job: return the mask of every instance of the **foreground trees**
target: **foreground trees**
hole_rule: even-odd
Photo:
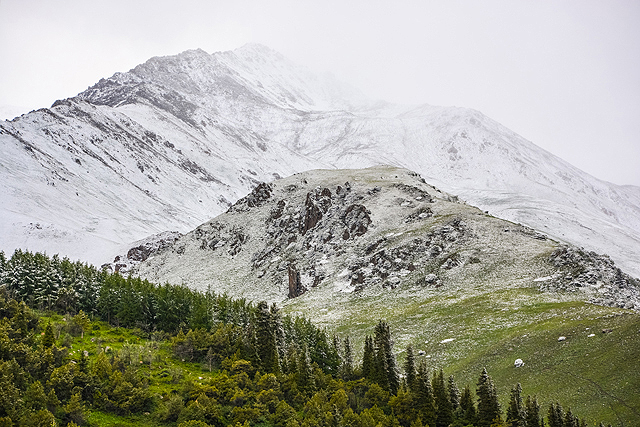
[[[509,405],[503,415],[495,386],[486,369],[480,374],[474,394],[468,384],[461,392],[452,376],[445,378],[444,369],[429,371],[424,360],[417,361],[411,347],[407,348],[402,377],[396,361],[392,333],[389,324],[380,320],[364,341],[362,363],[355,362],[350,338],[331,337],[304,318],[283,316],[276,306],[261,302],[255,305],[209,292],[201,293],[182,286],[157,286],[143,280],[100,271],[86,265],[18,251],[8,260],[0,251],[0,425],[86,425],[90,410],[126,415],[146,414],[161,425],[222,426],[371,426],[435,427],[500,426],[537,427],[544,426],[537,397],[523,399],[520,383],[511,390]],[[138,338],[133,342],[119,342],[117,350],[94,344],[91,352],[72,350],[91,341],[98,318],[122,331],[122,326],[134,328]],[[586,425],[555,402],[547,412],[547,426],[571,427]],[[65,315],[61,322],[41,321],[33,308]],[[171,361],[156,359],[157,348],[166,348],[172,355]],[[172,390],[161,394],[149,391],[169,384]]]

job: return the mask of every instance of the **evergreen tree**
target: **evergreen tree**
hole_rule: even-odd
[[[474,424],[477,422],[477,414],[475,405],[471,391],[469,385],[466,385],[461,395],[460,401],[460,405],[458,409],[458,417],[461,421],[463,425]]]
[[[393,342],[391,336],[389,325],[381,319],[375,327],[375,336],[374,341],[376,365],[376,381],[386,390],[393,394],[397,393],[400,383],[399,377],[396,364],[395,356],[393,352]]]
[[[257,304],[255,315],[256,333],[256,337],[260,337],[257,341],[257,353],[261,362],[261,367],[264,372],[271,373],[279,373],[280,369],[279,362],[279,355],[277,347],[276,325],[274,323],[272,314],[266,302],[263,301]]]
[[[352,351],[349,337],[346,337],[343,342],[343,347],[342,364],[340,370],[340,375],[343,380],[348,381],[354,378],[354,369],[353,364],[354,364]]]
[[[540,406],[537,401],[536,397],[527,396],[525,403],[526,419],[526,427],[542,427],[540,416]]]
[[[307,345],[305,343],[303,347],[299,353],[299,359],[297,364],[298,368],[297,379],[297,386],[300,391],[308,393],[312,393],[315,389],[315,382],[314,382],[312,369],[308,353]]]
[[[549,427],[564,427],[564,411],[559,403],[554,404],[552,403],[549,408],[547,420],[548,420]]]
[[[438,373],[434,373],[433,381],[432,383],[436,409],[436,427],[446,427],[453,422],[453,408],[450,400],[448,391],[446,386],[442,369]]]
[[[425,427],[435,427],[436,417],[436,407],[433,390],[431,383],[429,374],[425,362],[421,361],[417,367],[415,386],[411,392],[415,408],[422,422]]]
[[[484,368],[477,384],[476,392],[478,399],[478,405],[477,409],[478,415],[478,427],[489,427],[496,421],[501,420],[501,413],[497,394],[493,383],[485,368]]]
[[[375,363],[375,355],[374,350],[373,341],[371,336],[367,335],[365,338],[365,342],[362,363],[362,374],[364,378],[368,380],[373,381],[374,377]]]
[[[55,341],[54,333],[53,328],[50,322],[48,322],[46,326],[44,331],[44,335],[42,339],[42,344],[44,348],[48,348],[52,347]]]
[[[455,382],[453,375],[450,375],[448,381],[448,388],[449,398],[451,402],[454,413],[459,407],[460,403],[460,392]]]
[[[522,397],[522,388],[519,382],[511,391],[510,403],[507,409],[507,423],[509,427],[526,427],[526,412]]]
[[[412,346],[408,345],[406,353],[406,358],[404,366],[405,377],[407,386],[411,391],[415,386],[416,378],[416,374],[415,359]]]
[[[579,427],[579,421],[577,417],[573,415],[573,414],[570,408],[569,408],[565,414],[563,427]]]

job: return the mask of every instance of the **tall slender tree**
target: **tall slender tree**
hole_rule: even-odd
[[[469,385],[466,385],[461,395],[460,402],[460,406],[458,409],[458,417],[463,425],[473,424],[474,426],[477,421],[477,413],[471,390],[470,389]]]
[[[453,407],[450,400],[448,391],[445,383],[443,370],[441,368],[440,371],[434,374],[432,383],[436,409],[436,427],[446,427],[453,422]]]
[[[448,387],[449,399],[451,402],[454,413],[458,408],[460,404],[460,392],[454,378],[451,374],[448,379]]]
[[[547,418],[549,427],[564,427],[564,413],[563,409],[559,403],[551,404],[549,408]]]
[[[383,388],[393,394],[397,393],[400,383],[395,357],[393,350],[393,342],[391,336],[389,325],[381,319],[375,327],[375,334],[374,343],[376,355],[376,359],[378,382]]]
[[[362,362],[362,374],[364,378],[373,381],[374,377],[375,365],[375,355],[372,337],[367,335],[365,338],[364,350]]]
[[[413,351],[413,346],[409,345],[406,351],[406,359],[404,365],[405,378],[408,389],[411,390],[415,387],[416,378],[416,374],[415,359]]]
[[[411,393],[416,410],[420,419],[425,427],[435,427],[436,419],[436,407],[433,390],[431,383],[428,369],[425,362],[421,361],[417,367],[415,386]]]
[[[538,404],[536,396],[532,397],[528,395],[525,402],[526,416],[526,427],[542,427],[540,416],[540,405]]]
[[[354,369],[353,364],[354,364],[352,351],[349,337],[346,337],[343,342],[343,353],[341,359],[340,375],[343,380],[348,381],[354,378]]]
[[[259,338],[256,343],[257,345],[257,353],[261,362],[261,367],[264,372],[271,373],[280,373],[279,356],[277,345],[277,336],[271,312],[267,303],[263,301],[258,303],[255,314],[256,334]]]
[[[523,405],[522,392],[522,388],[519,382],[511,391],[510,401],[509,405],[507,409],[507,423],[509,427],[526,427],[526,411],[524,403]]]
[[[478,427],[489,427],[495,422],[501,422],[501,412],[495,387],[491,378],[488,374],[486,368],[484,368],[477,384],[476,392],[478,399]]]

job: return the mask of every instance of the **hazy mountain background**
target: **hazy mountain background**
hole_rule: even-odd
[[[315,168],[357,168],[383,164],[401,166],[420,173],[427,181],[496,216],[531,226],[554,238],[610,255],[626,272],[640,276],[640,187],[615,185],[594,178],[531,143],[477,111],[461,108],[421,105],[403,106],[372,100],[327,76],[317,76],[262,45],[247,45],[236,50],[211,54],[198,50],[149,60],[127,72],[103,79],[79,95],[0,124],[0,143],[2,147],[0,193],[3,202],[0,212],[2,249],[9,252],[18,247],[60,253],[100,264],[150,234],[173,230],[184,233],[222,212],[259,183]]]

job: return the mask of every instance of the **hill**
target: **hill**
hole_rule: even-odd
[[[640,218],[640,189],[632,186],[617,186],[591,177],[476,111],[470,109],[424,105],[402,106],[368,100],[365,96],[326,76],[317,76],[264,46],[248,45],[233,51],[210,54],[198,49],[172,56],[153,58],[131,70],[105,78],[75,97],[55,102],[53,106],[1,123],[0,193],[3,203],[0,214],[2,248],[8,252],[18,247],[60,253],[98,263],[108,261],[130,243],[164,231],[186,232],[224,211],[258,183],[316,168],[352,168],[387,164],[409,168],[423,175],[429,182],[497,216],[541,230],[555,239],[609,255],[627,272],[639,276]]]

